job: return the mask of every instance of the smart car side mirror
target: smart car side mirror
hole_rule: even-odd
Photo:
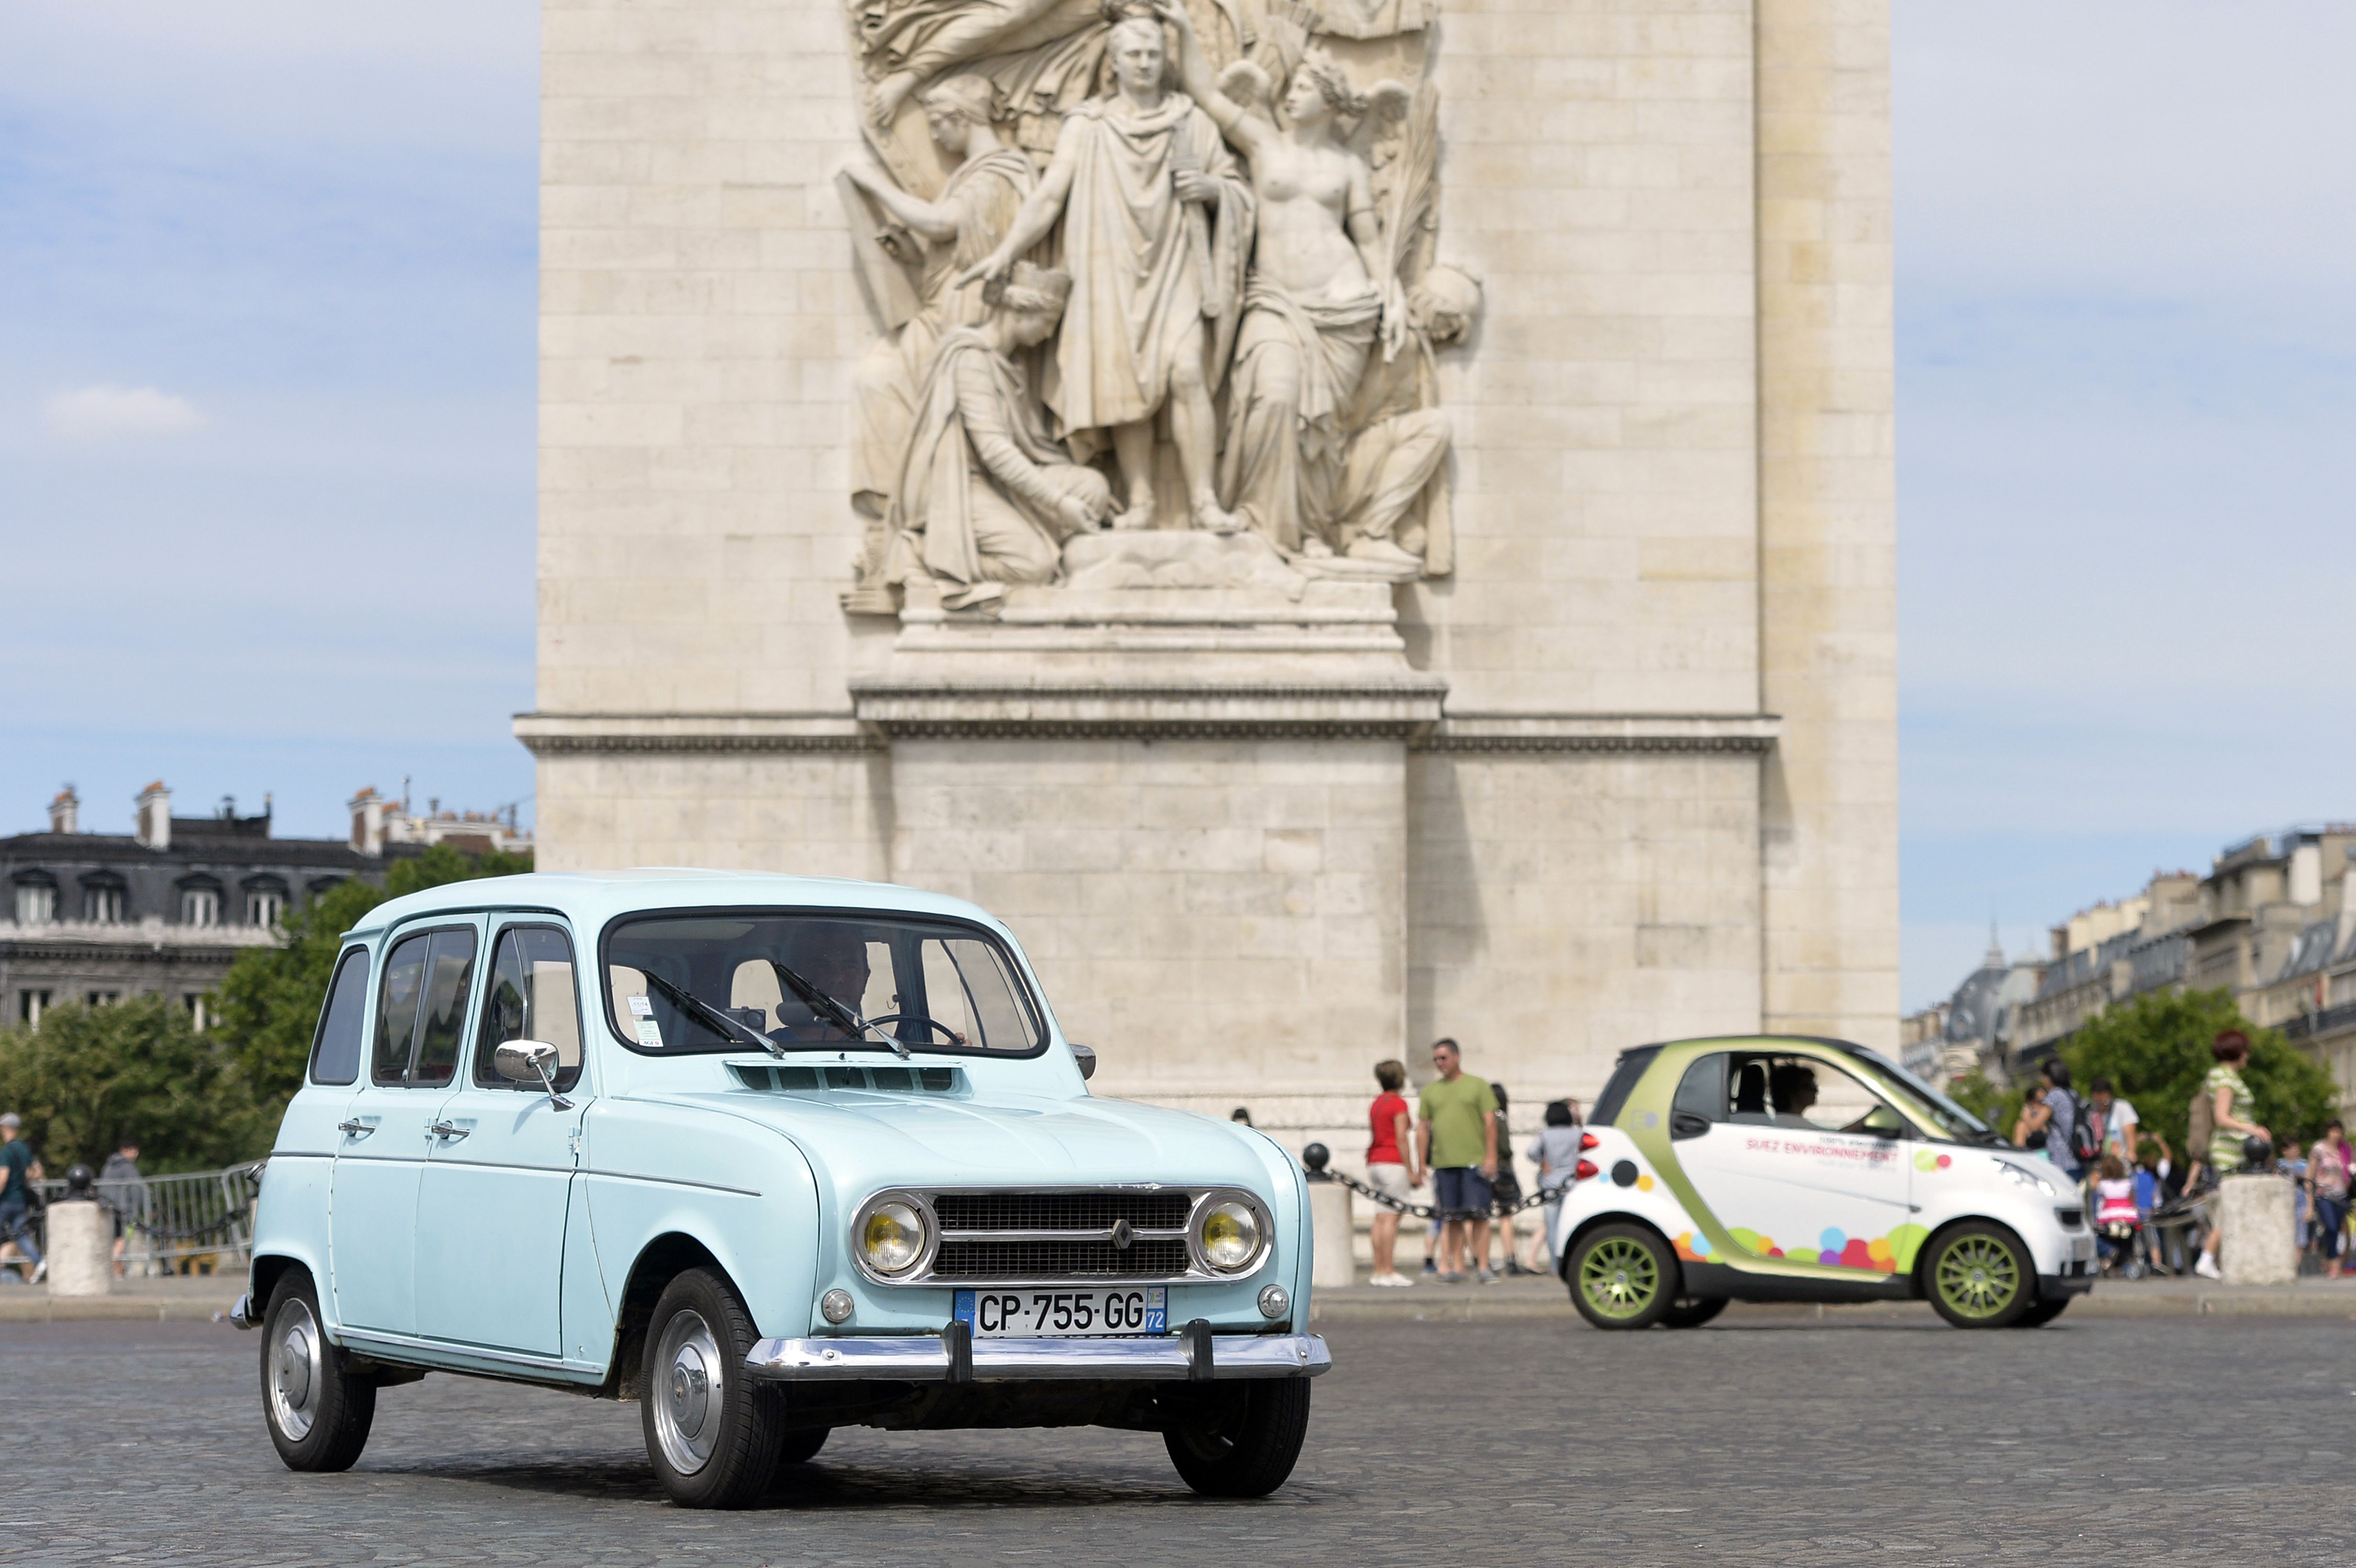
[[[1096,1069],[1098,1058],[1095,1051],[1088,1046],[1074,1043],[1070,1045],[1081,1075],[1084,1081],[1091,1079]]]
[[[560,1058],[557,1047],[548,1042],[520,1040],[504,1042],[496,1048],[493,1058],[494,1070],[500,1077],[518,1083],[538,1083],[547,1091],[553,1109],[570,1109],[570,1103],[558,1093],[553,1080]]]

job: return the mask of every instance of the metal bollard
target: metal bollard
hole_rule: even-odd
[[[1355,1285],[1353,1193],[1338,1182],[1323,1181],[1308,1184],[1313,1248],[1312,1283],[1315,1288],[1345,1287]]]
[[[51,1202],[47,1213],[48,1289],[52,1296],[96,1296],[109,1294],[112,1285],[112,1232],[108,1211],[93,1200],[65,1199]]]

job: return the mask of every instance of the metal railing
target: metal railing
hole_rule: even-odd
[[[127,1275],[141,1276],[205,1271],[226,1274],[250,1264],[253,1211],[260,1187],[261,1161],[224,1169],[100,1182],[91,1189],[98,1202],[118,1221],[122,1250],[117,1257]],[[64,1199],[68,1186],[62,1179],[48,1179],[36,1184],[49,1205]],[[48,1244],[45,1222],[40,1242]]]

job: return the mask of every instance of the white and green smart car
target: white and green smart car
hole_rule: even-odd
[[[1575,1306],[1599,1328],[1693,1328],[1712,1319],[1730,1300],[1834,1302],[1926,1299],[1952,1324],[1968,1328],[2043,1325],[2093,1286],[2096,1253],[2079,1189],[2050,1163],[2010,1147],[1971,1114],[1881,1055],[1847,1041],[1795,1037],[1734,1037],[1648,1045],[1624,1052],[1594,1108],[1580,1159],[1556,1222],[1557,1253]]]

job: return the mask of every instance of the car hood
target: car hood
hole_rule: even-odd
[[[1119,1100],[994,1094],[986,1099],[848,1091],[802,1094],[748,1092],[686,1097],[773,1127],[797,1145],[823,1185],[851,1200],[882,1187],[1064,1186],[1123,1183],[1230,1184],[1269,1195],[1275,1179],[1269,1157],[1281,1154],[1259,1136],[1203,1115]]]

